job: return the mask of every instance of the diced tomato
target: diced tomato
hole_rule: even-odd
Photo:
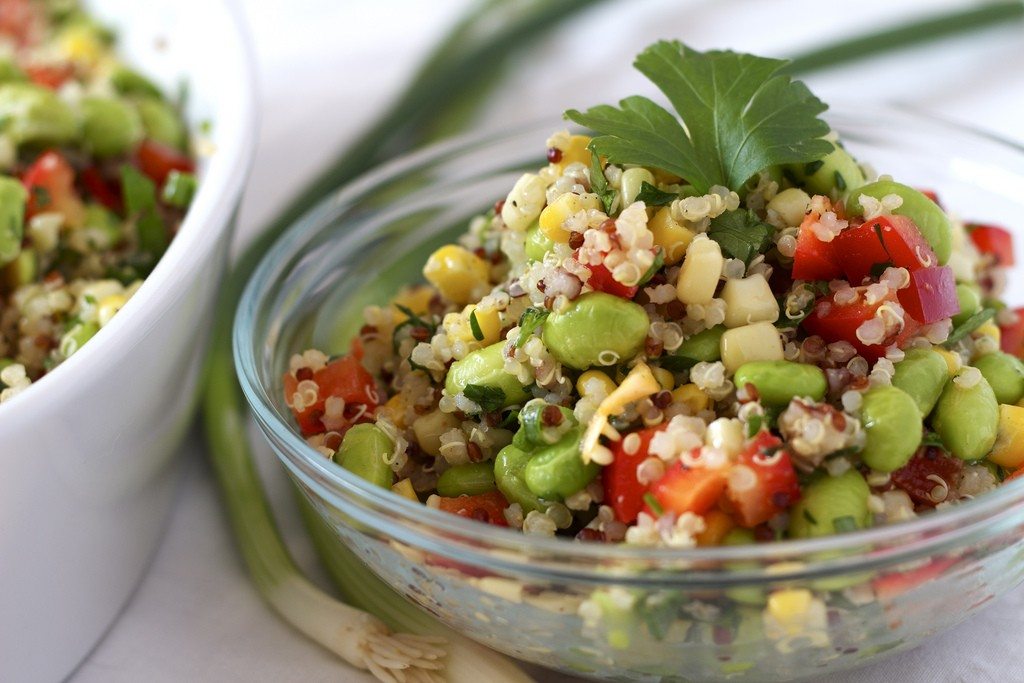
[[[94,199],[112,211],[121,212],[122,206],[119,187],[107,181],[96,166],[88,166],[81,172],[81,182]]]
[[[508,506],[508,502],[500,492],[494,491],[476,495],[464,495],[456,497],[440,497],[439,508],[444,511],[461,516],[499,526],[508,526],[503,512]]]
[[[872,583],[878,598],[883,602],[889,602],[915,588],[936,578],[955,564],[956,560],[949,558],[940,558],[932,560],[928,565],[906,571],[891,574],[875,579]]]
[[[1012,233],[1003,228],[992,225],[968,225],[969,237],[981,253],[994,255],[996,263],[1001,266],[1011,266],[1015,264]]]
[[[740,476],[734,471],[729,480],[727,496],[735,512],[737,522],[742,526],[751,528],[766,522],[787,509],[800,498],[800,486],[789,454],[782,446],[781,440],[765,431],[761,431],[739,456],[733,468],[744,467],[752,474],[752,479],[744,473]]]
[[[848,228],[839,234],[833,242],[838,259],[847,278],[852,284],[859,285],[867,278],[872,277],[872,270],[877,266],[888,264],[906,269],[913,272],[921,268],[937,265],[937,257],[914,223],[906,217],[894,215],[878,217],[855,227]]]
[[[135,162],[139,169],[156,183],[158,187],[162,187],[167,177],[173,169],[181,172],[194,173],[195,166],[192,160],[187,156],[175,149],[146,138],[138,147],[135,152]]]
[[[612,507],[618,521],[628,524],[635,522],[639,513],[644,507],[644,495],[647,491],[647,486],[639,482],[637,475],[637,466],[647,458],[651,439],[660,431],[664,430],[665,425],[634,432],[640,438],[640,446],[632,455],[623,450],[623,439],[610,446],[613,453],[613,461],[602,470],[602,482],[604,490],[604,502]]]
[[[919,449],[907,464],[892,473],[891,478],[893,485],[907,493],[915,504],[931,507],[944,500],[935,500],[931,495],[939,484],[933,477],[939,477],[947,486],[948,490],[954,490],[959,483],[963,468],[963,461],[944,452],[940,447],[924,447]]]
[[[802,280],[831,280],[839,277],[842,271],[838,263],[834,249],[834,242],[823,242],[814,233],[811,227],[821,216],[817,213],[813,212],[806,215],[799,229],[792,270],[792,278]]]
[[[672,512],[678,515],[690,512],[701,516],[716,505],[725,490],[727,481],[726,471],[722,469],[699,468],[691,469],[684,466],[682,462],[678,461],[669,467],[665,474],[651,486],[650,492],[665,512]]]
[[[937,266],[910,271],[910,285],[898,291],[898,298],[900,303],[911,317],[923,324],[930,324],[959,313],[959,306],[954,275],[952,269],[947,266]]]
[[[28,219],[42,212],[57,212],[62,214],[70,225],[79,225],[83,219],[84,207],[74,187],[75,171],[63,156],[55,151],[48,151],[41,154],[25,172],[22,180],[28,193],[26,212]]]
[[[1003,352],[1019,357],[1024,357],[1024,308],[1013,309],[1017,317],[1016,322],[1010,324],[1000,325],[1000,347]]]
[[[330,362],[324,367],[314,373],[310,378],[318,387],[317,401],[299,411],[291,409],[303,434],[307,436],[323,432],[325,428],[322,420],[326,400],[330,397],[338,397],[344,400],[346,405],[346,417],[350,417],[354,423],[371,419],[378,402],[374,379],[354,356],[347,355]],[[285,396],[289,403],[296,392],[300,381],[293,372],[289,372],[284,375],[283,381]]]
[[[41,37],[45,28],[45,21],[42,13],[43,9],[29,0],[0,0],[0,33],[13,39],[18,45],[27,45],[37,42]]]
[[[62,64],[26,65],[24,70],[32,82],[38,85],[54,90],[59,88],[74,75],[74,65],[67,63]]]
[[[611,272],[603,265],[599,264],[587,266],[591,273],[588,283],[594,290],[628,299],[632,299],[640,288],[637,286],[627,286],[615,280]]]
[[[857,330],[865,322],[874,317],[879,308],[886,303],[893,303],[896,297],[892,294],[882,301],[872,304],[866,303],[864,295],[868,287],[854,287],[859,296],[855,302],[841,305],[835,304],[835,294],[825,295],[816,301],[810,315],[801,323],[809,333],[820,336],[827,342],[847,341],[855,347],[860,355],[872,362],[883,356],[888,346],[895,344],[899,347],[920,328],[920,323],[905,314],[902,328],[896,328],[878,344],[865,344],[857,335]]]

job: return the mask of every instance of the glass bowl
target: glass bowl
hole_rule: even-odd
[[[455,629],[501,652],[565,672],[615,680],[765,679],[814,677],[857,666],[912,646],[966,618],[1024,580],[1024,479],[942,512],[908,522],[820,539],[721,548],[651,549],[528,536],[428,508],[371,485],[324,458],[299,436],[283,398],[282,379],[290,355],[313,345],[330,353],[342,353],[357,329],[364,305],[385,303],[401,284],[416,280],[428,253],[463,230],[470,218],[504,197],[520,173],[543,164],[544,140],[560,123],[552,121],[514,131],[448,142],[389,164],[346,187],[303,217],[267,254],[244,294],[233,331],[239,378],[259,427],[293,479],[335,535],[387,583]],[[834,111],[827,116],[854,154],[904,182],[938,190],[944,203],[974,220],[1014,225],[1024,216],[1024,149],[991,136],[905,111],[872,109],[870,114]]]

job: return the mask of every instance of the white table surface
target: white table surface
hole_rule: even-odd
[[[368,681],[292,631],[266,609],[247,580],[226,525],[200,439],[194,434],[182,448],[183,480],[164,540],[143,583],[107,636],[71,679],[77,683],[147,681]],[[248,0],[247,9],[256,46],[262,103],[262,126],[255,166],[241,214],[241,237],[248,237],[381,108],[436,36],[467,2],[461,0],[414,1]],[[614,100],[646,85],[628,66],[633,54],[657,37],[678,37],[699,48],[730,47],[765,54],[784,55],[901,17],[966,4],[963,0],[861,0],[855,13],[848,2],[802,0],[771,2],[752,0],[619,0],[590,11],[570,29],[562,29],[520,58],[520,68],[487,111],[486,124],[495,126],[549,116],[555,125],[563,108]],[[858,66],[812,76],[807,81],[824,100],[905,102],[1024,141],[1024,33],[1017,26],[869,61]],[[1024,681],[1024,653],[1019,636],[1024,625],[1024,590],[1018,590],[982,614],[913,651],[831,681]],[[311,549],[291,508],[290,488],[265,449],[262,466],[285,532],[299,561],[320,581]]]

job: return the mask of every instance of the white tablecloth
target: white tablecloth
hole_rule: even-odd
[[[149,681],[368,681],[280,623],[263,605],[245,576],[223,517],[201,443],[195,435],[183,446],[184,478],[163,543],[141,587],[107,636],[73,677],[75,683]],[[257,159],[241,215],[242,238],[251,233],[372,117],[399,86],[424,51],[465,4],[465,0],[391,1],[250,0],[247,7],[258,55],[263,112]],[[783,3],[752,0],[617,0],[590,11],[572,26],[562,28],[520,58],[520,67],[487,111],[487,126],[557,116],[565,108],[613,100],[647,86],[628,66],[634,54],[655,38],[678,37],[699,48],[728,47],[759,53],[785,55],[925,11],[964,5],[963,0],[861,0],[855,12],[849,2],[800,0]],[[879,101],[905,102],[1024,141],[1024,36],[1018,26],[881,58],[807,79],[823,100],[852,100],[867,108]],[[1019,590],[974,619],[912,651],[832,681],[1024,681],[1024,654],[1019,635],[1024,624],[1024,590]],[[291,493],[271,456],[264,452],[263,468],[296,558],[322,580],[291,505]]]

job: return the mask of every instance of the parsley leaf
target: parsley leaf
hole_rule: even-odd
[[[774,231],[772,226],[760,220],[753,211],[737,209],[732,211],[728,211],[711,220],[707,236],[718,242],[722,250],[728,257],[740,259],[749,265],[752,259],[766,249],[771,243],[771,237]]]
[[[660,41],[646,48],[636,59],[633,65],[657,86],[673,105],[681,120],[645,96],[631,96],[620,101],[619,107],[600,105],[584,111],[568,110],[565,117],[597,132],[590,149],[618,164],[629,163],[658,168],[683,177],[703,194],[714,184],[737,190],[756,173],[779,164],[811,162],[828,154],[834,146],[822,137],[829,132],[829,126],[817,116],[827,108],[804,84],[778,72],[789,62],[728,51],[697,52],[677,41]]]
[[[640,201],[644,202],[646,206],[663,206],[669,204],[681,196],[677,194],[661,190],[647,182],[643,182],[641,188],[634,201]]]
[[[474,384],[467,384],[463,391],[464,395],[472,401],[478,404],[484,413],[489,413],[497,411],[503,407],[506,398],[504,391],[500,388]]]
[[[529,338],[543,323],[551,312],[540,308],[531,307],[526,309],[522,315],[519,321],[520,332],[516,342],[516,348],[520,348],[526,343]]]
[[[475,310],[470,313],[469,321],[472,334],[475,340],[482,341],[485,337],[477,319]]]
[[[636,286],[641,287],[648,283],[653,277],[664,265],[664,251],[659,247],[651,266],[647,270],[638,282]]]
[[[612,206],[614,202],[616,194],[615,190],[610,187],[601,165],[598,154],[591,153],[590,173],[591,189],[601,199],[605,212],[610,215]]]

